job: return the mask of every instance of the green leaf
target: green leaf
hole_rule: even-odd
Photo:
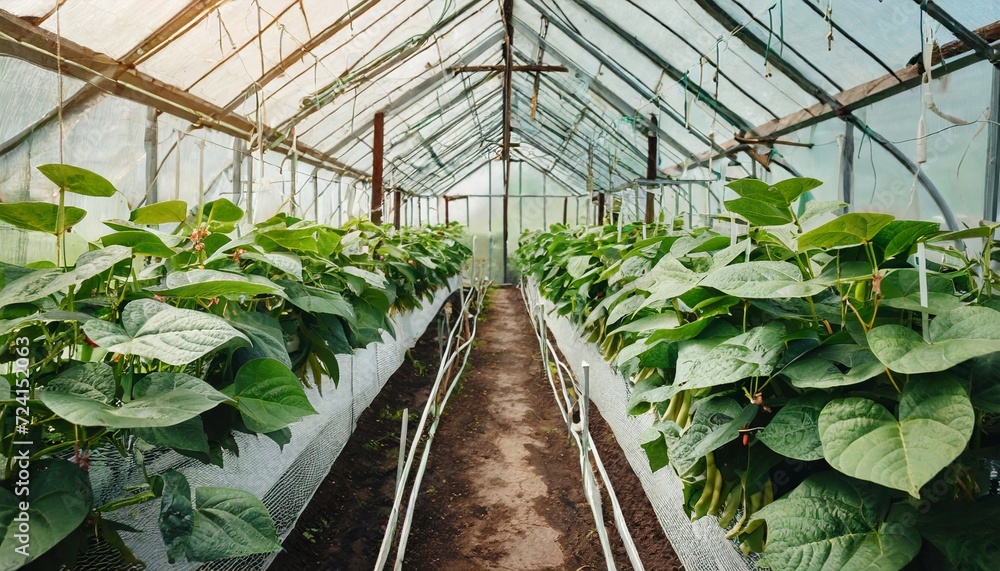
[[[907,327],[896,325],[886,325],[874,328],[868,333],[867,338],[871,350],[885,366],[894,371],[909,374],[943,371],[969,359],[1000,351],[1000,312],[985,307],[965,306],[942,314],[931,321],[929,328],[930,343],[925,342],[920,334]]]
[[[940,314],[956,309],[962,305],[960,298],[955,295],[955,288],[952,280],[939,274],[933,273],[927,273],[928,306],[924,308],[920,303],[919,270],[907,268],[890,271],[881,281],[880,287],[883,298],[881,302],[884,306],[913,311]]]
[[[203,216],[207,223],[208,229],[213,232],[229,233],[235,230],[236,226],[242,219],[244,215],[244,211],[238,206],[226,198],[219,198],[204,205],[203,210]]]
[[[968,396],[960,384],[949,379],[920,379],[913,379],[904,387],[899,406],[899,420],[882,405],[864,398],[852,397],[833,400],[822,411],[819,418],[819,429],[826,460],[836,469],[851,476],[903,491],[919,498],[919,489],[963,452],[972,433],[975,415]]]
[[[265,294],[270,295],[283,295],[282,288],[264,277],[252,274],[244,274],[214,270],[203,270],[199,269],[182,272],[174,272],[167,274],[163,285],[147,287],[146,290],[163,296],[210,299],[215,297]]]
[[[247,491],[218,487],[198,487],[195,492],[196,507],[192,532],[187,542],[187,557],[189,561],[211,561],[277,551],[281,548],[272,519],[263,503]]]
[[[0,487],[0,532],[4,532],[0,539],[0,569],[17,569],[38,558],[79,527],[89,513],[92,506],[92,491],[87,473],[66,460],[49,459],[31,461],[30,496],[16,495],[5,488]],[[18,538],[20,523],[15,519],[21,515],[20,502],[29,503],[26,513],[30,529],[24,538]],[[26,544],[25,554],[15,549]],[[13,453],[18,454],[22,452],[16,446]]]
[[[78,167],[62,164],[47,164],[36,167],[42,174],[60,188],[66,191],[88,196],[107,197],[114,195],[117,191],[113,185],[105,178],[91,171]]]
[[[777,192],[783,199],[785,203],[790,204],[797,200],[801,195],[822,185],[822,182],[814,178],[794,177],[776,183],[770,187],[770,192]]]
[[[684,450],[679,455],[696,460],[738,438],[739,430],[753,421],[760,408],[756,405],[750,404],[742,408],[734,399],[722,396],[713,396],[701,401],[692,418],[692,422],[676,445],[671,450]]]
[[[122,314],[122,326],[100,320],[89,321],[82,327],[93,342],[111,352],[140,356],[149,359],[158,359],[170,365],[185,365],[201,357],[233,339],[248,341],[247,337],[231,326],[226,320],[214,315],[198,311],[177,308],[167,304],[148,299],[140,299],[127,304]]]
[[[184,475],[174,470],[169,470],[156,477],[162,485],[162,495],[159,519],[159,528],[166,550],[169,563],[174,563],[180,560],[186,553],[190,537],[194,527],[194,511],[192,506],[190,485]]]
[[[880,230],[872,240],[873,244],[884,251],[883,257],[886,261],[900,254],[907,254],[917,241],[940,230],[940,223],[922,221],[906,220],[894,220]]]
[[[827,286],[821,283],[802,280],[800,268],[787,262],[771,261],[755,261],[735,264],[722,268],[710,274],[699,284],[703,287],[711,287],[729,295],[746,299],[769,299],[813,296],[825,290]]]
[[[818,419],[822,409],[830,400],[830,396],[821,392],[814,392],[791,400],[783,407],[767,425],[764,430],[757,433],[757,438],[772,450],[787,457],[805,461],[818,460],[824,458],[818,426]]]
[[[708,387],[730,384],[752,376],[767,376],[771,374],[785,347],[783,340],[786,332],[785,327],[781,322],[772,322],[720,342],[716,339],[694,339],[680,343],[677,364],[677,372],[674,384],[678,390]]]
[[[593,256],[589,255],[583,255],[570,257],[567,263],[567,271],[573,279],[579,279],[591,269]]]
[[[800,389],[807,389],[811,388],[826,389],[857,384],[875,377],[884,372],[884,365],[867,349],[857,345],[833,345],[817,350],[808,357],[791,364],[782,371],[792,385]],[[849,368],[845,373],[838,364]]]
[[[810,201],[805,207],[803,212],[798,218],[799,223],[803,224],[808,221],[823,215],[835,212],[850,205],[839,201]]]
[[[75,286],[97,275],[105,272],[121,261],[131,257],[131,250],[123,246],[110,246],[102,249],[84,253],[78,259],[74,269],[64,272],[53,269],[37,270],[7,284],[0,292],[0,308],[11,304],[31,302],[58,292],[66,292],[70,286]]]
[[[790,208],[785,205],[778,205],[768,202],[746,198],[732,199],[724,202],[728,211],[741,216],[753,225],[758,226],[778,226],[792,222],[794,218]]]
[[[287,280],[278,280],[277,283],[284,288],[287,299],[294,305],[305,312],[327,314],[345,318],[350,323],[354,323],[357,319],[353,306],[344,299],[342,295],[334,291],[307,286]]]
[[[174,250],[166,245],[161,238],[152,233],[144,231],[120,231],[101,237],[101,242],[105,247],[113,245],[130,246],[134,255],[151,256],[166,258],[175,255]]]
[[[994,353],[989,355],[974,359],[971,363],[971,374],[972,384],[970,397],[975,408],[987,411],[996,414],[1000,414],[1000,353]]]
[[[209,446],[203,423],[200,417],[196,416],[178,424],[162,427],[138,428],[133,430],[134,435],[156,446],[173,449],[209,453]]]
[[[0,203],[0,220],[21,229],[44,232],[55,235],[59,233],[58,224],[58,205],[45,202],[24,201],[26,202]],[[87,213],[84,209],[70,206],[64,206],[64,227],[69,228],[77,224],[84,219]]]
[[[253,252],[248,252],[241,255],[241,259],[248,259],[262,262],[300,281],[302,280],[302,263],[300,258],[295,254],[283,252],[274,252],[262,254],[258,254]]]
[[[180,223],[186,221],[188,207],[185,201],[179,200],[172,200],[156,203],[141,207],[131,212],[129,220],[137,224],[150,225],[154,225],[174,223]]]
[[[113,370],[107,363],[86,363],[67,370],[48,381],[44,388],[48,391],[74,395],[100,403],[109,404],[115,399],[116,383]]]
[[[833,249],[859,245],[871,241],[881,229],[893,221],[894,217],[890,215],[870,213],[847,213],[804,234],[798,239],[798,247],[800,252],[805,252],[812,249]]]
[[[278,361],[291,369],[292,364],[288,354],[280,324],[277,319],[259,312],[246,312],[234,303],[226,306],[225,316],[235,328],[247,336],[261,357],[267,357]]]
[[[865,483],[849,479],[835,472],[827,471],[812,475],[790,493],[754,514],[753,520],[762,519],[767,522],[767,545],[760,564],[776,571],[811,571],[842,570],[847,571],[876,569],[899,570],[917,555],[921,544],[920,536],[912,526],[903,525],[903,512],[897,509],[889,511],[889,498],[885,491]]]
[[[669,464],[668,452],[668,448],[662,432],[654,426],[648,429],[641,434],[639,438],[640,447],[645,451],[651,472],[655,472]]]
[[[272,432],[283,428],[305,416],[317,413],[310,403],[297,377],[288,367],[277,361],[270,359],[257,359],[249,362],[238,370],[235,380],[235,392],[237,403],[245,424],[252,431],[262,433]]]
[[[974,504],[954,502],[942,502],[934,504],[928,512],[922,513],[917,522],[917,528],[926,539],[940,550],[957,570],[989,570],[995,568],[1000,554],[1000,535],[996,534],[997,523],[1000,519],[1000,495],[979,497]]]
[[[49,384],[44,391],[38,391],[38,397],[51,411],[71,423],[83,426],[103,426],[114,429],[164,427],[175,425],[195,417],[229,399],[203,380],[181,373],[156,372],[148,374],[134,385],[132,400],[120,406],[114,406],[81,391],[70,392],[77,384],[66,382],[56,382],[62,375]]]
[[[379,273],[377,273],[352,266],[345,266],[340,269],[345,273],[352,276],[360,278],[370,287],[378,289],[385,289],[387,286],[387,282],[384,276]]]

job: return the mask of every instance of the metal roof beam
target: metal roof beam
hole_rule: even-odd
[[[1000,65],[1000,56],[995,48],[979,34],[966,27],[933,0],[914,0],[928,15],[942,24],[967,46],[982,58],[996,65]]]

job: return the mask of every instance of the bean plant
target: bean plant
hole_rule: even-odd
[[[1000,497],[995,492],[1000,444],[1000,307],[996,226],[989,224],[946,233],[935,222],[898,220],[888,214],[851,212],[816,224],[847,205],[799,199],[821,182],[800,177],[772,185],[748,178],[728,184],[738,197],[725,203],[743,232],[720,232],[705,227],[682,232],[659,224],[554,228],[522,235],[518,256],[523,271],[555,306],[630,382],[629,413],[654,417],[641,442],[653,470],[672,469],[684,484],[684,510],[693,520],[712,515],[746,554],[760,554],[759,564],[777,571],[835,569],[994,569],[1000,553]]]
[[[339,378],[337,357],[382,339],[394,313],[418,307],[460,272],[469,253],[457,224],[396,230],[356,219],[339,229],[281,213],[254,226],[245,223],[243,210],[224,197],[193,208],[180,200],[158,203],[132,210],[130,220],[106,220],[109,230],[72,264],[66,261],[61,239],[87,212],[64,204],[65,191],[104,198],[117,192],[109,182],[95,173],[65,165],[45,165],[39,169],[60,187],[60,205],[32,202],[0,204],[0,220],[22,229],[57,236],[55,259],[22,266],[0,264],[0,371],[6,371],[0,390],[0,569],[14,569],[29,563],[37,568],[72,567],[78,554],[95,538],[117,549],[126,563],[138,562],[121,537],[132,530],[119,515],[140,502],[160,502],[159,529],[170,561],[208,561],[275,551],[281,547],[265,504],[244,490],[216,487],[192,488],[181,471],[147,471],[145,459],[156,449],[168,449],[201,462],[224,467],[227,455],[240,453],[236,433],[260,434],[282,447],[292,439],[291,424],[316,412],[303,388],[331,391]],[[144,483],[100,504],[89,471],[93,453],[122,455],[141,469]],[[20,527],[30,520],[30,534]]]

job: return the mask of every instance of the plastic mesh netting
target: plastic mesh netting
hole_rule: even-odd
[[[688,571],[745,571],[754,568],[754,562],[742,555],[737,546],[725,538],[725,533],[714,518],[704,518],[692,523],[682,510],[683,494],[681,483],[672,470],[667,469],[651,472],[645,453],[638,444],[640,435],[654,423],[651,414],[634,417],[627,414],[630,386],[630,382],[614,371],[603,359],[596,346],[581,339],[572,323],[567,318],[556,315],[552,304],[544,300],[547,326],[575,375],[582,379],[581,363],[585,361],[590,364],[590,390],[591,400],[611,428],[629,463],[638,477],[663,529],[681,562]],[[529,281],[526,293],[532,308],[541,300],[533,281]]]
[[[406,351],[416,343],[449,295],[461,285],[457,276],[420,309],[396,316],[393,320],[396,337],[383,333],[383,341],[339,358],[340,376],[337,388],[328,379],[322,396],[316,389],[307,389],[307,395],[318,413],[292,425],[292,440],[282,449],[268,438],[242,434],[235,435],[240,451],[239,457],[227,452],[223,468],[203,464],[168,450],[158,450],[145,455],[146,468],[151,474],[173,469],[183,472],[193,488],[204,486],[223,486],[244,489],[261,498],[275,522],[279,537],[286,537],[352,434],[358,419],[403,361]],[[122,533],[126,543],[150,570],[186,570],[193,569],[247,571],[265,569],[277,554],[271,554],[232,559],[207,564],[189,563],[168,564],[158,527],[159,502],[155,501],[114,512],[111,518],[141,530],[142,533]],[[144,480],[138,466],[112,449],[93,452],[90,471],[97,505],[121,496],[123,489],[142,484]],[[112,548],[94,543],[80,562],[77,569],[101,571],[130,568]]]

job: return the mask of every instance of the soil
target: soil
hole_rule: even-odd
[[[536,339],[517,288],[495,288],[490,294],[473,352],[458,390],[449,402],[436,435],[417,505],[402,568],[418,570],[571,570],[607,568],[592,515],[584,496],[578,458],[546,380]],[[271,569],[371,570],[375,564],[393,499],[402,408],[409,407],[411,435],[436,373],[438,358],[437,328],[433,323],[367,411],[362,414],[356,431],[295,527]],[[592,412],[590,430],[607,469],[645,568],[658,571],[682,570],[637,479],[602,417]],[[618,569],[632,569],[611,517],[610,503],[605,496],[605,523]]]

